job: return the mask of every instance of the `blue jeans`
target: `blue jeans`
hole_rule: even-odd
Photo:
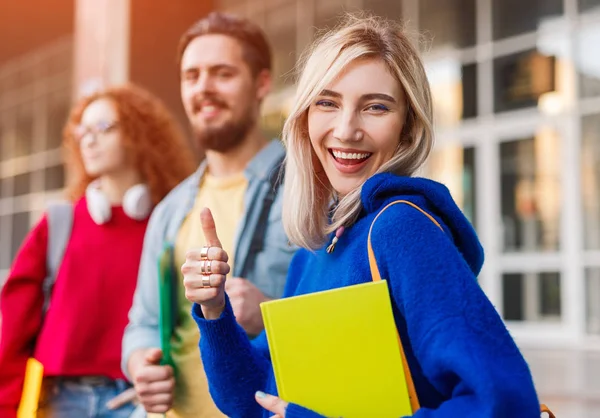
[[[58,381],[48,388],[46,394],[42,396],[37,415],[38,418],[128,418],[135,409],[135,405],[128,403],[115,410],[107,410],[106,403],[131,386],[126,381],[116,380],[99,385],[92,385],[69,381]]]

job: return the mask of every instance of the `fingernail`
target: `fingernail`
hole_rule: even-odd
[[[267,397],[266,393],[265,393],[261,391],[257,391],[255,394],[257,398],[258,398],[262,399]]]

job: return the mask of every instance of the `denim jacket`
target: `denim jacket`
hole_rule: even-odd
[[[235,244],[236,262],[232,273],[232,277],[243,277],[249,280],[265,294],[271,297],[278,298],[282,296],[289,263],[297,248],[290,245],[281,223],[282,209],[282,189],[277,193],[268,214],[266,225],[257,225],[266,199],[272,186],[268,179],[271,172],[277,169],[284,155],[284,149],[279,140],[273,140],[251,160],[244,171],[248,184],[244,199],[245,209],[236,235]],[[121,365],[124,373],[128,376],[127,363],[132,352],[142,348],[160,347],[159,318],[159,308],[158,261],[165,242],[174,242],[183,221],[193,207],[198,192],[200,181],[206,169],[205,160],[196,172],[170,192],[154,210],[147,227],[139,270],[138,282],[129,316],[129,323],[124,333]],[[266,228],[262,248],[254,248],[253,241],[254,232],[257,227]]]

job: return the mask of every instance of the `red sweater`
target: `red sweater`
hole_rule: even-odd
[[[120,367],[122,338],[137,281],[137,275],[147,221],[135,221],[126,216],[121,206],[113,208],[112,219],[99,227],[90,217],[84,198],[75,204],[72,233],[54,286],[51,304],[42,327],[43,283],[46,276],[46,260],[48,233],[47,217],[43,217],[26,238],[15,260],[0,297],[0,309],[2,316],[0,336],[0,418],[15,416],[21,394],[27,358],[33,354],[44,366],[45,376],[75,376],[98,375],[124,379]]]

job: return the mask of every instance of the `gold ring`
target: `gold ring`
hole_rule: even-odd
[[[202,275],[210,275],[211,273],[212,267],[211,269],[212,261],[210,260],[205,259],[207,260],[201,260],[201,267],[200,265]]]
[[[201,248],[200,252],[200,256],[201,260],[205,260],[208,259],[208,253],[211,247],[205,246]]]
[[[208,275],[202,277],[202,287],[204,288],[208,288],[212,287],[210,283],[210,276]]]

